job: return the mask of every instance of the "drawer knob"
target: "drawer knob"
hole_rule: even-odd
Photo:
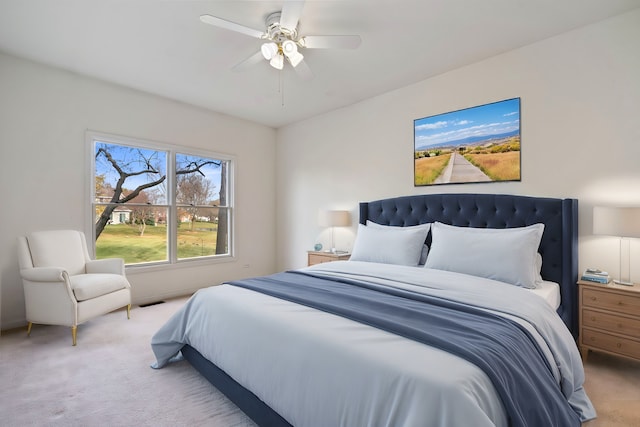
[[[623,305],[625,304],[621,301],[618,301],[618,305]]]
[[[624,326],[622,324],[618,323],[617,326],[618,328],[622,328]]]
[[[591,341],[595,341],[595,337],[590,337]]]
[[[617,343],[617,348],[621,348],[622,346],[622,344],[621,343]]]
[[[591,319],[593,321],[597,320],[596,319],[595,316],[592,316]]]
[[[593,297],[592,295],[591,299],[592,301],[596,301],[596,297]]]

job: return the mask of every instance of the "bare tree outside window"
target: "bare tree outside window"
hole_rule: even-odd
[[[151,262],[162,262],[229,254],[228,203],[227,166],[229,161],[195,155],[175,153],[171,151],[94,141],[94,190],[93,203],[95,215],[96,257],[121,256],[129,264]],[[167,170],[175,171],[174,175],[167,175]],[[176,254],[172,253],[171,247],[176,248]],[[167,190],[175,187],[175,193]]]
[[[194,173],[177,175],[176,184],[176,202],[178,214],[178,259],[217,254],[226,254],[228,250],[228,229],[226,221],[221,225],[219,221],[222,212],[226,218],[226,162],[220,161],[184,154],[176,154],[176,165],[179,170],[194,170]],[[225,205],[221,204],[221,198],[225,198]],[[188,227],[182,226],[188,224]]]

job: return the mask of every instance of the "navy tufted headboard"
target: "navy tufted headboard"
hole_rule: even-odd
[[[360,223],[365,225],[367,219],[383,225],[408,226],[436,221],[457,226],[484,228],[507,228],[527,226],[537,223],[544,223],[545,227],[539,250],[543,258],[542,275],[543,279],[559,283],[561,291],[561,302],[558,313],[574,336],[578,334],[577,297],[578,262],[577,253],[577,227],[578,201],[574,199],[562,199],[509,195],[479,194],[430,194],[394,198],[360,203]],[[427,245],[431,238],[429,233]]]

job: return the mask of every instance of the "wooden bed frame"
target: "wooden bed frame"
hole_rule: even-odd
[[[511,228],[543,223],[545,227],[539,249],[543,262],[541,275],[544,279],[560,284],[561,302],[557,312],[573,335],[577,337],[578,330],[577,313],[577,282],[578,274],[577,243],[577,227],[578,201],[574,199],[563,199],[508,195],[482,194],[432,194],[400,197],[360,203],[360,223],[365,224],[369,220],[385,225],[409,226],[436,221],[456,226],[490,228]],[[260,426],[290,426],[288,422],[248,390],[243,387],[189,345],[185,345],[182,350],[184,357],[208,380]],[[426,240],[430,244],[430,234]]]

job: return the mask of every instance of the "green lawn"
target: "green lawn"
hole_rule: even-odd
[[[167,230],[166,225],[146,226],[143,236],[140,236],[140,231],[137,226],[122,224],[116,224],[106,226],[96,243],[96,253],[97,259],[113,257],[124,258],[126,264],[159,261],[167,261]],[[196,222],[191,232],[191,223],[181,223],[178,229],[178,258],[189,258],[216,254],[216,248],[217,224],[205,222]]]

